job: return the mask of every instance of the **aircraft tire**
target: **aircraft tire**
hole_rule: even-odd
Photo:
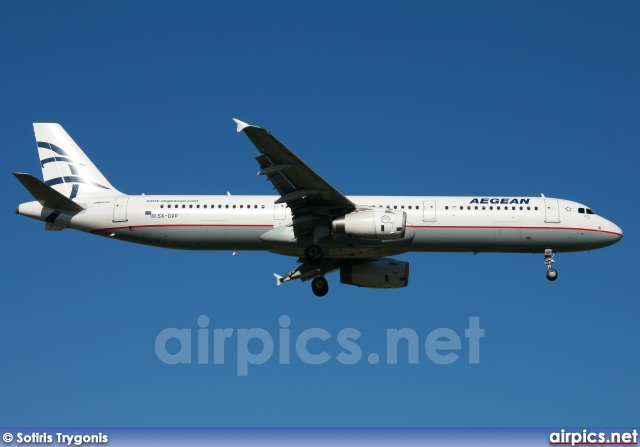
[[[312,245],[307,246],[305,250],[305,259],[309,264],[316,265],[320,263],[323,259],[323,255],[321,247],[315,244],[310,244]]]
[[[327,280],[322,276],[312,279],[312,290],[315,295],[319,297],[323,297],[327,294],[329,289]]]
[[[558,275],[558,273],[556,269],[550,268],[549,270],[548,268],[546,275],[548,280],[550,281],[554,281],[557,279]]]

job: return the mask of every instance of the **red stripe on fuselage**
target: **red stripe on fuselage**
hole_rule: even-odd
[[[424,229],[424,228],[447,229],[512,229],[535,230],[557,230],[580,231],[584,231],[602,233],[610,234],[622,237],[620,233],[603,230],[584,228],[562,227],[534,226],[434,226],[411,226],[407,225],[407,228],[419,228]]]
[[[98,229],[89,231],[91,233],[95,233],[107,231],[123,230],[128,229],[148,228],[171,227],[273,227],[273,224],[154,224],[152,225],[144,225],[124,226],[105,228]]]

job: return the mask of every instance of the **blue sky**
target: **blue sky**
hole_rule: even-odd
[[[2,203],[5,254],[2,259],[0,420],[6,425],[128,426],[620,426],[636,424],[640,412],[638,298],[637,176],[640,111],[640,4],[628,2],[69,2],[3,2],[0,8],[2,57],[0,109],[5,147]],[[246,137],[235,132],[233,117],[267,128],[343,194],[522,196],[544,195],[581,201],[619,225],[626,234],[620,244],[599,251],[557,255],[558,282],[546,281],[542,255],[407,254],[397,258],[411,262],[410,287],[399,290],[370,290],[340,285],[337,275],[329,276],[331,292],[324,300],[312,296],[308,283],[290,283],[277,288],[271,272],[287,273],[295,264],[294,259],[265,253],[181,252],[120,243],[72,231],[45,232],[44,224],[13,214],[16,205],[31,198],[10,172],[40,173],[31,122],[60,122],[117,189],[132,194],[271,194],[271,186],[256,176],[255,150]],[[238,378],[233,348],[223,365],[165,365],[153,350],[156,336],[167,327],[196,330],[200,315],[210,318],[210,328],[262,328],[276,338],[281,316],[289,316],[292,338],[310,328],[323,328],[334,338],[309,347],[330,353],[333,361],[311,366],[294,357],[284,366],[275,357]],[[450,328],[463,339],[459,360],[450,365],[433,364],[421,350],[419,365],[409,365],[401,353],[398,365],[368,364],[368,353],[384,353],[386,330],[411,327],[423,342],[433,329]],[[336,334],[345,327],[359,329],[363,360],[350,366],[337,363]],[[473,315],[485,331],[478,365],[469,364],[464,331]]]

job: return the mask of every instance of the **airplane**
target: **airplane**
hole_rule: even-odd
[[[409,252],[460,252],[543,253],[547,279],[554,282],[559,274],[553,266],[555,253],[593,250],[617,243],[624,235],[620,228],[585,205],[573,201],[546,197],[484,196],[447,197],[441,196],[345,196],[322,178],[265,129],[234,119],[239,133],[243,131],[258,150],[259,176],[266,176],[279,195],[129,195],[116,190],[60,125],[52,123],[33,123],[44,182],[27,173],[13,173],[36,200],[16,206],[16,213],[45,222],[47,230],[73,229],[117,240],[166,248],[192,250],[264,250],[297,258],[298,266],[285,275],[274,274],[277,285],[293,280],[310,281],[315,296],[325,296],[329,289],[326,275],[339,270],[341,284],[372,288],[402,288],[408,285],[410,264],[390,257]]]

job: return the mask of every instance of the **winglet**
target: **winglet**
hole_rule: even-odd
[[[283,281],[282,280],[282,276],[279,275],[275,273],[273,274],[276,278],[277,283],[276,284],[277,286],[281,285]]]
[[[238,133],[243,131],[245,128],[250,127],[254,127],[250,125],[235,118],[233,118],[233,121],[236,122],[237,126],[237,131]]]

